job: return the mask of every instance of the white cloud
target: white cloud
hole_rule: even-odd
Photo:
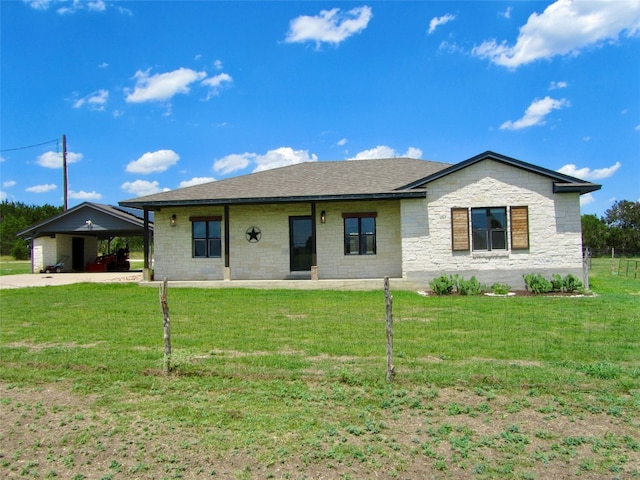
[[[32,8],[38,10],[46,10],[48,9],[51,2],[51,0],[23,0],[23,2],[27,4]]]
[[[9,181],[5,181],[2,183],[2,187],[5,188],[10,188],[16,185],[16,181],[10,180]]]
[[[557,170],[558,172],[584,180],[599,180],[610,177],[621,167],[621,162],[617,162],[610,167],[607,167],[593,170],[588,167],[579,168],[573,164],[567,164]]]
[[[84,9],[95,12],[102,12],[106,11],[106,3],[102,0],[87,1],[73,0],[70,6],[61,7],[57,9],[57,13],[62,14],[71,14]]]
[[[223,64],[221,60],[215,60],[213,64],[215,69],[220,70],[223,68]]]
[[[126,102],[133,103],[138,103],[150,101],[162,101],[167,100],[180,93],[185,94],[189,92],[189,85],[206,77],[206,72],[199,72],[186,68],[182,68],[169,72],[157,74],[150,76],[149,70],[143,71],[138,70],[134,76],[136,83],[134,90],[126,95]]]
[[[126,167],[126,171],[130,173],[139,173],[146,174],[163,172],[178,162],[180,158],[178,154],[172,150],[166,150],[166,149],[153,152],[146,152],[138,159],[129,163]]]
[[[25,189],[26,192],[35,193],[45,193],[56,189],[58,187],[54,184],[43,184],[39,185],[36,185],[29,187]]]
[[[109,96],[109,91],[102,89],[100,89],[76,101],[73,106],[75,109],[80,108],[85,105],[87,105],[89,109],[94,110],[103,111],[108,100]]]
[[[351,36],[365,29],[372,17],[372,12],[370,7],[366,6],[362,6],[350,10],[346,12],[342,13],[339,8],[334,8],[330,10],[322,10],[318,16],[300,16],[290,21],[290,28],[285,41],[291,43],[314,41],[318,47],[323,42],[335,44],[337,45]]]
[[[167,188],[160,188],[158,181],[136,180],[132,182],[126,182],[121,185],[121,189],[126,192],[138,196],[144,196],[162,192],[171,190]]]
[[[99,63],[98,68],[105,68],[109,67],[109,63],[105,62],[104,62],[100,64]]]
[[[0,201],[4,202],[5,201],[7,200],[7,193],[3,191],[0,191]]]
[[[507,19],[511,19],[512,7],[509,6],[504,12],[500,12],[499,15]]]
[[[231,76],[225,73],[220,74],[205,79],[201,82],[201,86],[202,85],[210,87],[210,92],[207,98],[207,100],[212,96],[217,95],[219,91],[222,87],[224,83],[231,83],[233,80]]]
[[[337,143],[338,146],[343,146],[347,144],[348,140],[345,138],[341,138]]]
[[[456,19],[455,15],[453,15],[448,13],[440,17],[436,17],[432,18],[429,24],[428,34],[432,34],[436,29],[438,27]]]
[[[215,178],[211,177],[195,177],[189,180],[181,181],[178,188],[182,188],[191,186],[198,185],[215,181]]]
[[[499,129],[516,130],[533,126],[542,125],[546,123],[545,120],[546,116],[554,110],[556,110],[570,106],[570,102],[565,99],[554,99],[548,96],[542,99],[535,99],[528,108],[527,108],[523,117],[515,121],[508,120],[501,125]]]
[[[514,69],[539,59],[550,59],[557,55],[578,54],[586,47],[599,44],[607,40],[615,41],[623,31],[629,37],[636,34],[640,28],[640,0],[585,1],[558,0],[546,8],[542,14],[534,13],[528,18],[527,23],[520,28],[519,35],[515,45],[511,46],[504,41],[499,43],[494,39],[486,41],[472,50],[473,55],[487,59],[496,64]]]
[[[62,168],[63,164],[62,154],[53,151],[49,151],[44,153],[37,157],[36,162],[40,166],[53,169]],[[71,164],[80,161],[83,157],[81,153],[67,152],[66,158],[67,160],[67,164]]]
[[[213,170],[222,174],[226,174],[246,168],[252,160],[253,162],[257,155],[253,153],[246,152],[242,154],[231,154],[215,161],[213,165]]]
[[[101,194],[94,191],[90,192],[80,191],[76,192],[76,191],[71,190],[68,192],[68,196],[70,199],[91,200],[99,200],[103,197]]]
[[[388,146],[377,146],[377,147],[359,152],[353,157],[348,159],[351,160],[376,159],[392,158],[401,157],[415,158],[420,159],[423,153],[421,149],[414,147],[409,147],[405,153],[399,154],[392,148]]]
[[[591,193],[587,193],[580,196],[580,207],[585,206],[594,202],[595,202],[595,199]]]
[[[309,155],[308,150],[294,150],[289,147],[280,147],[280,148],[268,151],[265,155],[259,155],[254,159],[258,166],[252,171],[257,172],[294,164],[309,162],[316,162],[319,158],[314,154]]]
[[[550,83],[549,90],[553,90],[566,88],[568,87],[568,83],[565,81],[561,81],[555,82],[557,81],[553,81]]]

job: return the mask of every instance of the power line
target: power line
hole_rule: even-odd
[[[56,139],[48,141],[32,145],[6,149],[0,149],[0,152],[6,152],[22,150],[26,149],[33,148],[53,143],[57,143],[59,140],[57,139]]]

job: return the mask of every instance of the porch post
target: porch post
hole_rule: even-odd
[[[229,216],[229,211],[230,209],[227,203],[224,207],[224,261],[225,263],[223,276],[224,280],[231,281],[230,255],[230,240],[229,223],[230,225]]]
[[[316,203],[312,201],[311,206],[312,226],[311,239],[312,237],[311,248],[311,280],[318,280],[317,252],[316,225]]]
[[[144,223],[143,232],[143,253],[144,257],[143,272],[143,280],[147,281],[151,280],[149,255],[150,249],[149,221],[149,210],[145,208],[143,211],[144,212],[143,219]]]

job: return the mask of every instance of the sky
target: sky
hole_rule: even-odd
[[[69,208],[86,201],[115,205],[126,199],[301,162],[402,157],[457,163],[488,150],[603,185],[601,190],[581,196],[582,213],[601,216],[618,200],[640,201],[640,0],[527,2],[347,1],[211,1],[1,0],[0,7],[0,199],[35,205],[63,203],[62,136],[66,135]]]

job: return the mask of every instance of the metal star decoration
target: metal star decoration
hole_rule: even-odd
[[[253,243],[257,243],[260,239],[262,234],[260,229],[257,227],[250,227],[245,233],[246,238],[248,242]]]

